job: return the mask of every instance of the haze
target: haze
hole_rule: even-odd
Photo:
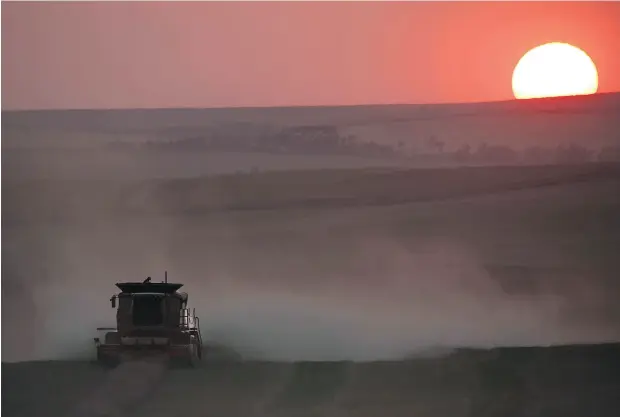
[[[7,417],[30,416],[236,416],[527,416],[618,416],[620,379],[620,257],[620,110],[619,3],[449,2],[229,3],[172,2],[2,3],[2,250],[2,410]],[[123,361],[113,371],[94,363],[99,326],[115,327],[116,312],[108,302],[119,281],[162,280],[167,269],[169,281],[182,282],[199,317],[206,359],[191,370],[168,369],[165,355]],[[593,58],[600,74],[599,94],[536,100],[512,100],[511,74],[520,57],[532,47],[555,40],[576,44]]]

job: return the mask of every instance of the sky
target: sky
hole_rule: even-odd
[[[599,73],[599,92],[620,92],[620,55],[617,48],[620,37],[620,2],[346,2],[133,2],[22,2],[2,2],[2,109],[221,107],[473,102],[512,99],[511,76],[520,57],[534,46],[553,41],[568,42],[585,50],[595,62]]]

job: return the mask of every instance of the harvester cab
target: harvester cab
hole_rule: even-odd
[[[184,285],[177,283],[167,283],[167,273],[165,282],[153,282],[148,278],[142,282],[125,282],[116,284],[120,292],[110,297],[111,307],[116,309],[116,328],[97,328],[106,332],[103,343],[99,338],[95,338],[95,343],[98,362],[106,364],[116,364],[125,359],[145,356],[155,353],[164,354],[171,360],[193,365],[202,358],[202,340],[198,318],[188,306],[188,294],[177,291]]]

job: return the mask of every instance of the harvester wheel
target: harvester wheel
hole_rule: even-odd
[[[201,352],[200,345],[197,343],[193,343],[190,345],[189,352],[190,357],[189,355],[190,366],[193,367],[197,367],[199,364],[201,360]]]

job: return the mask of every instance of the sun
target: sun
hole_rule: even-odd
[[[512,80],[512,87],[515,98],[522,99],[593,94],[598,90],[598,75],[596,67],[591,58],[582,50],[568,43],[553,42],[536,47],[527,52],[519,61],[514,70]]]

